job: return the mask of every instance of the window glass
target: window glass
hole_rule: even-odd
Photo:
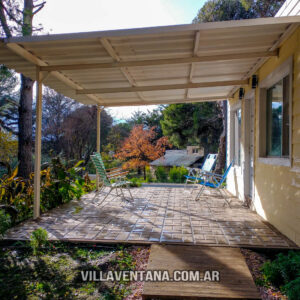
[[[288,93],[289,89],[288,84],[288,76],[287,76],[268,89],[267,90],[267,124],[266,128],[267,132],[267,156],[279,157],[288,156],[289,154],[289,97]]]

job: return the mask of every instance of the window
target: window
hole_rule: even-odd
[[[260,83],[259,112],[259,145],[258,149],[259,153],[259,161],[267,164],[287,166],[291,166],[291,161],[290,157],[291,153],[291,112],[292,90],[293,56],[292,56],[271,73]]]
[[[266,146],[266,155],[270,157],[289,157],[289,126],[290,128],[289,119],[289,77],[287,76],[281,80],[267,90],[266,112],[267,116],[266,137],[267,137]]]
[[[193,149],[193,153],[196,154],[194,153],[198,153],[198,149]]]
[[[235,109],[234,118],[234,156],[235,165],[241,166],[241,108],[240,108],[236,110]]]
[[[230,149],[229,147],[230,161],[234,159],[234,165],[239,167],[241,164],[242,159],[241,158],[242,153],[241,144],[241,136],[242,132],[241,125],[242,112],[241,107],[241,101],[230,107],[230,126],[229,130],[230,140]]]

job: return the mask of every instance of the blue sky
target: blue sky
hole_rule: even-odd
[[[44,8],[35,16],[34,20],[35,24],[42,24],[45,33],[58,33],[79,32],[128,28],[159,26],[167,25],[186,24],[191,23],[198,11],[204,4],[206,0],[83,0],[48,0]],[[125,107],[121,108],[112,108],[111,112],[116,119],[121,119],[128,118],[133,111],[140,110],[145,111],[154,107]]]

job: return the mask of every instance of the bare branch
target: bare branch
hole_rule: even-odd
[[[46,2],[44,2],[38,5],[34,6],[34,8],[38,7],[34,12],[33,10],[33,15],[37,14],[41,9],[45,6]]]
[[[22,22],[21,21],[16,19],[13,15],[14,14],[11,14],[9,10],[8,11],[4,5],[3,7],[6,13],[9,17],[11,19],[17,23],[18,25],[22,25]]]
[[[4,3],[3,5],[3,0],[0,0],[0,21],[7,38],[11,37],[12,36],[11,32],[7,23],[7,21],[4,10],[5,8]]]

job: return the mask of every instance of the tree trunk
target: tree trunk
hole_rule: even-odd
[[[221,135],[220,138],[218,153],[218,158],[216,166],[215,171],[217,174],[222,174],[226,166],[226,142],[227,122],[227,101],[222,101],[222,112],[223,126],[223,130]]]
[[[146,180],[146,167],[144,166],[143,168],[144,180]]]
[[[19,166],[18,171],[18,175],[25,178],[29,178],[29,175],[32,171],[32,104],[33,84],[34,82],[30,79],[21,74],[21,90],[20,95],[19,118],[18,123],[19,133],[18,154]]]
[[[32,171],[32,108],[33,86],[34,81],[26,77],[22,73],[21,78],[21,87],[20,96],[19,117],[18,123],[19,131],[18,156],[19,164],[18,175],[25,178],[29,178],[29,176]],[[23,19],[22,32],[23,36],[27,36],[32,35],[32,30],[33,8],[33,0],[24,0]]]

